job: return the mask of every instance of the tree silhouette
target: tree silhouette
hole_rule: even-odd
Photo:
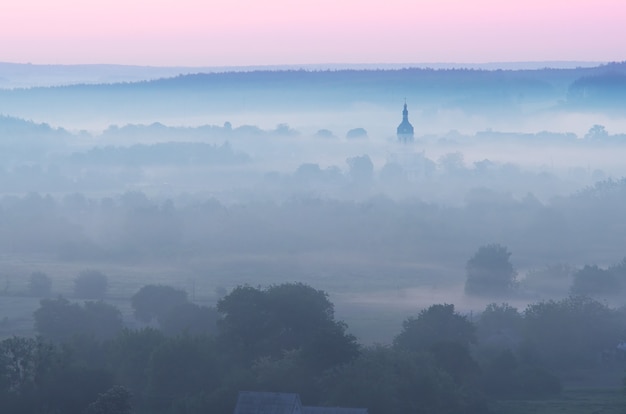
[[[506,247],[498,244],[488,244],[490,245],[481,246],[475,254],[469,260],[466,265],[466,270],[467,278],[465,286],[465,293],[469,295],[482,296],[487,296],[500,295],[509,293],[516,283],[516,273],[510,261],[511,254]]]
[[[300,283],[288,283],[274,286],[262,290],[247,286],[240,286],[218,302],[217,309],[223,316],[218,322],[220,329],[220,337],[231,352],[239,352],[240,358],[250,361],[265,356],[277,357],[290,350],[301,350],[303,358],[321,369],[353,359],[358,353],[358,346],[354,337],[346,333],[347,328],[345,324],[334,319],[334,309],[325,292]]]
[[[570,291],[572,295],[605,296],[619,294],[621,290],[620,282],[613,272],[600,268],[596,265],[587,265],[573,274],[573,282]]]
[[[403,322],[403,331],[394,338],[394,345],[397,347],[410,350],[428,350],[440,343],[456,343],[467,346],[475,341],[475,327],[466,317],[455,312],[455,307],[451,304],[436,304],[420,312],[417,317],[413,317],[409,318]]]

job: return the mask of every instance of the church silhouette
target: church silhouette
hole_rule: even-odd
[[[404,143],[413,142],[414,138],[414,129],[408,119],[408,111],[406,102],[405,100],[404,106],[403,113],[402,111],[403,117],[402,121],[397,128],[397,135],[398,141]]]

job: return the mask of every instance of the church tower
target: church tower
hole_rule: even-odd
[[[402,111],[403,117],[402,121],[397,128],[397,135],[398,141],[403,143],[412,142],[414,139],[414,129],[408,119],[408,111],[406,101],[405,102],[403,112]]]

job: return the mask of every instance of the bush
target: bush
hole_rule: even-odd
[[[108,286],[108,279],[106,275],[99,271],[95,270],[83,270],[74,281],[74,295],[79,298],[88,299],[102,299],[104,296]]]

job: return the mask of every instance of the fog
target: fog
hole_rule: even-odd
[[[150,335],[140,329],[155,328],[164,335],[196,334],[218,348],[230,343],[226,373],[242,368],[259,381],[255,387],[266,389],[280,362],[297,371],[313,355],[309,336],[298,337],[294,326],[276,328],[295,337],[238,343],[237,295],[244,295],[271,314],[286,297],[319,298],[311,307],[321,306],[326,328],[336,333],[337,346],[323,352],[337,356],[324,369],[342,367],[354,358],[375,358],[378,352],[402,352],[407,343],[442,356],[410,335],[412,324],[434,312],[478,328],[478,339],[456,344],[467,348],[467,358],[482,366],[481,392],[504,396],[488,384],[494,341],[505,337],[521,367],[532,366],[552,392],[575,382],[564,367],[575,358],[587,372],[617,375],[615,370],[591,369],[594,354],[607,351],[623,341],[623,308],[626,303],[625,227],[626,179],[626,123],[624,95],[624,63],[581,68],[501,70],[465,69],[258,70],[197,74],[119,68],[122,84],[96,78],[112,68],[69,68],[43,80],[16,79],[0,92],[0,217],[0,339],[42,337],[81,348],[62,327],[51,328],[44,316],[63,309],[77,314],[75,324],[89,330],[91,317],[118,312],[110,331],[89,331],[95,342],[110,340],[125,326],[127,335]],[[604,326],[602,344],[590,343],[562,357],[534,324],[544,323],[544,308],[590,313],[602,319],[588,324]],[[168,288],[182,307],[175,313],[138,317],[137,292]],[[132,381],[116,371],[124,385],[141,394],[138,405],[147,407],[159,384]],[[415,137],[403,143],[396,134],[405,101]],[[80,291],[78,281],[92,277],[106,285],[94,295]],[[230,406],[233,394],[212,395],[205,407]],[[219,378],[229,392],[249,382]],[[485,322],[494,312],[507,320],[496,328]],[[152,382],[159,353],[150,354]],[[513,328],[515,319],[532,328]],[[309,383],[294,391],[314,389]],[[310,371],[321,381],[323,373]],[[327,386],[339,391],[339,382]]]

